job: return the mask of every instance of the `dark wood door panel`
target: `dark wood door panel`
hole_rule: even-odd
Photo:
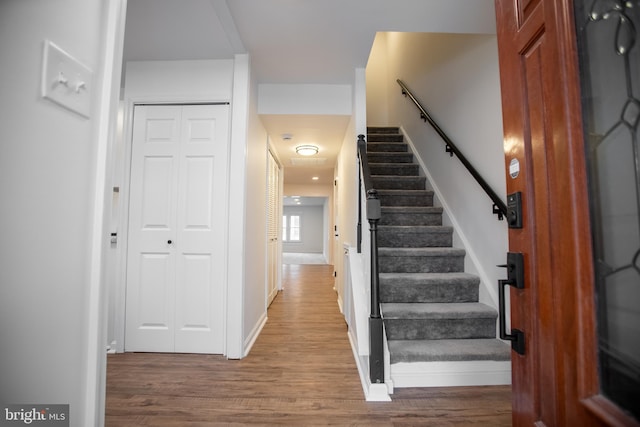
[[[537,8],[541,9],[543,5],[541,0],[517,0],[517,9],[518,23],[520,27],[524,26],[534,13]]]
[[[525,254],[526,289],[511,292],[512,317],[511,326],[525,331],[526,351],[524,356],[513,354],[513,426],[600,425],[595,417],[590,416],[581,401],[593,395],[597,365],[594,355],[593,292],[591,274],[588,207],[585,191],[585,167],[583,150],[577,61],[569,1],[496,0],[496,9],[502,93],[506,165],[516,158],[520,163],[521,174],[514,179],[507,175],[507,193],[522,191],[524,211],[524,225],[522,229],[511,229],[509,233],[509,250]]]

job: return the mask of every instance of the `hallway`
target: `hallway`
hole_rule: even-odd
[[[230,360],[214,355],[126,353],[108,356],[107,376],[106,426],[141,426],[290,425],[294,426],[327,425],[398,426],[402,425],[457,426],[511,426],[511,390],[509,386],[445,388],[433,389],[396,389],[391,403],[370,403],[365,401],[347,335],[346,325],[338,309],[333,284],[333,267],[329,265],[284,265],[283,270],[283,291],[277,296],[268,312],[269,319],[248,357],[241,360]]]

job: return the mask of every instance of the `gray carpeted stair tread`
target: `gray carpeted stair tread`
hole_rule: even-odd
[[[468,319],[497,318],[498,314],[496,310],[482,303],[383,303],[381,306],[382,315],[385,320],[410,318],[415,319]]]
[[[446,247],[421,247],[417,248],[385,247],[380,247],[378,251],[379,255],[379,271],[386,273],[402,272],[411,273],[437,273],[460,272],[464,270],[464,261],[465,251],[461,249]]]
[[[454,339],[496,338],[496,322],[497,312],[484,304],[478,303],[382,303],[381,308],[388,340]]]
[[[379,276],[381,284],[393,281],[397,283],[408,285],[418,283],[464,283],[471,282],[479,285],[479,276],[462,272],[457,272],[455,273],[380,273]]]
[[[406,144],[404,141],[404,136],[399,133],[386,133],[382,134],[371,134],[367,136],[368,144],[373,144],[381,142],[393,142]]]
[[[457,257],[465,255],[465,250],[458,248],[447,248],[449,247],[441,248],[385,248],[381,247],[379,250],[379,256],[398,257],[408,257],[412,256],[427,257],[435,257],[452,256]]]
[[[389,346],[391,363],[431,362],[438,361],[511,361],[511,351],[509,345],[497,339],[473,339],[455,340],[443,339],[441,340],[389,340]]]
[[[399,131],[399,127],[395,126],[368,126],[367,129],[367,133],[387,133],[391,132],[392,133],[398,133]]]
[[[433,206],[433,191],[425,190],[392,190],[385,189],[376,191],[382,206]]]
[[[434,193],[433,191],[429,190],[405,190],[385,189],[379,189],[377,191],[379,195],[423,195],[421,194],[433,195]]]
[[[427,206],[382,206],[381,209],[382,214],[379,225],[442,225],[442,214],[443,210],[441,207]]]
[[[402,176],[388,175],[372,175],[371,177],[374,183],[374,187],[376,190],[380,190],[384,189],[375,184],[380,181],[396,181],[402,183],[408,182],[421,181],[423,184],[426,183],[426,177],[407,175]],[[426,189],[423,186],[422,190]],[[396,189],[402,189],[401,187]]]
[[[399,127],[387,126],[384,126],[380,127],[367,127],[367,133],[370,134],[380,134],[393,133],[398,134],[399,132]]]
[[[479,294],[479,277],[466,273],[380,273],[380,300],[384,303],[395,303],[418,302],[432,303],[436,302],[447,303],[453,302],[457,303],[478,302]]]
[[[417,168],[420,166],[412,162],[411,164],[392,162],[372,162],[368,164],[371,167],[381,167],[386,166],[402,168],[413,168],[413,167]],[[372,173],[372,175],[379,175],[381,174]],[[394,174],[390,174],[388,175],[392,175]]]
[[[402,177],[383,175],[374,175],[372,178],[373,186],[378,190],[390,189],[393,190],[409,189],[414,190],[425,190],[426,178],[418,176],[402,176]]]
[[[393,214],[396,213],[419,214],[429,214],[431,213],[440,214],[444,211],[442,207],[432,206],[383,206],[381,207],[383,215],[385,213]]]
[[[372,175],[371,177],[374,181],[377,180],[392,180],[405,181],[409,181],[417,179],[422,179],[426,180],[426,177],[418,176],[411,176],[385,175]],[[373,187],[375,188],[379,190],[377,187]]]
[[[419,165],[412,163],[373,163],[368,166],[370,166],[370,170],[372,175],[386,175],[409,176],[419,176]]]
[[[453,227],[447,226],[434,226],[430,225],[416,226],[390,225],[382,225],[384,226],[379,226],[378,231],[387,230],[402,233],[414,232],[418,233],[422,232],[443,233],[450,233],[453,231]]]
[[[407,144],[401,141],[395,141],[388,137],[385,138],[380,138],[379,137],[380,141],[368,142],[367,149],[367,154],[376,153],[380,154],[389,153],[409,153],[409,148]]]
[[[369,164],[382,163],[394,163],[409,164],[413,163],[414,158],[412,153],[407,151],[405,152],[397,151],[399,152],[377,152],[369,151],[367,154]]]
[[[407,248],[426,247],[450,247],[452,243],[453,228],[448,226],[443,226],[439,225],[433,226],[429,225],[421,226],[405,226],[381,225],[378,229],[378,243],[379,247],[403,247]]]
[[[388,215],[397,214],[416,214],[420,215],[435,214],[443,214],[443,208],[438,206],[382,206],[381,209],[383,214],[387,213]]]

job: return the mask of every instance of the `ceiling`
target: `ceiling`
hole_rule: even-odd
[[[283,199],[283,206],[323,206],[327,203],[328,199],[327,197],[311,197],[297,196],[285,196]]]
[[[230,59],[240,53],[249,53],[253,72],[259,83],[281,84],[352,84],[356,68],[365,68],[376,31],[472,33],[495,33],[494,0],[202,0],[128,0],[124,53],[124,61],[139,60],[173,60]],[[285,170],[285,184],[329,183],[333,181],[333,166],[349,122],[347,116],[273,115],[262,115],[261,119],[274,144]],[[323,165],[291,165],[293,145],[314,140],[321,150],[315,158],[327,159]],[[294,135],[288,142],[281,139],[285,132]],[[319,181],[310,181],[312,175],[319,176]]]
[[[350,120],[350,116],[338,115],[261,115],[261,121],[271,136],[271,142],[276,151],[277,157],[284,169],[284,183],[289,184],[331,184],[334,179],[333,169]],[[303,157],[296,154],[295,147],[307,144],[318,146],[318,154],[310,157]]]

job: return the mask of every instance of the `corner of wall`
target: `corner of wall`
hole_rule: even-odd
[[[244,318],[245,266],[245,230],[246,208],[245,204],[246,192],[246,173],[248,130],[248,117],[250,93],[250,81],[249,58],[245,53],[235,57],[233,77],[231,124],[231,137],[230,170],[229,182],[234,184],[234,191],[230,191],[228,200],[229,210],[234,215],[229,215],[228,224],[229,236],[235,236],[228,239],[228,262],[226,318],[226,356],[231,359],[239,359],[243,357],[244,330]]]

